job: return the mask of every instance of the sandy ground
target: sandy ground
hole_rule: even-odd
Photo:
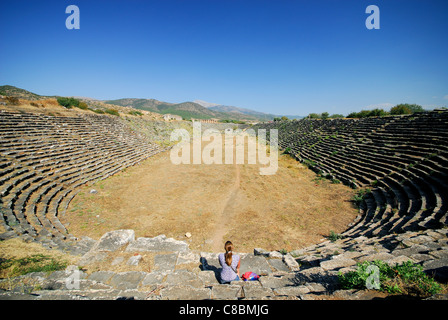
[[[86,235],[98,240],[105,232],[120,229],[134,229],[137,237],[153,237],[161,234],[190,243],[190,249],[213,252],[222,252],[225,240],[231,240],[238,252],[252,252],[254,248],[263,248],[267,250],[293,250],[319,242],[332,231],[342,233],[358,213],[350,201],[354,193],[350,188],[324,180],[318,180],[316,174],[288,156],[279,154],[278,169],[275,175],[259,175],[259,164],[228,164],[172,164],[169,151],[152,157],[105,180],[83,188],[73,200],[61,219],[67,226],[70,233],[79,236]],[[97,193],[91,194],[90,189],[96,189]],[[202,142],[203,149],[208,142]]]

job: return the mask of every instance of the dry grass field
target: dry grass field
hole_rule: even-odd
[[[82,114],[95,114],[91,109],[86,110],[75,107],[68,109],[59,104],[56,98],[49,98],[45,99],[33,100],[18,99],[18,104],[8,104],[4,105],[0,104],[0,110],[3,110],[11,112],[30,113],[44,114],[46,115],[62,117],[67,117],[76,116]],[[144,110],[140,110],[140,115],[138,116],[129,113],[131,110],[136,111],[135,109],[107,104],[100,101],[95,101],[94,104],[100,107],[99,109],[105,110],[109,108],[117,110],[121,116],[125,117],[134,118],[132,117],[148,120],[152,120],[163,121],[163,115]]]
[[[120,229],[134,229],[137,237],[152,237],[162,234],[180,240],[186,240],[190,245],[190,249],[213,252],[221,252],[225,240],[231,240],[239,252],[251,252],[257,247],[269,250],[291,250],[317,243],[331,231],[342,232],[358,213],[350,201],[355,191],[341,184],[332,184],[331,181],[318,179],[316,174],[287,155],[279,154],[278,169],[275,175],[259,175],[259,165],[245,164],[171,164],[169,151],[152,157],[105,180],[83,188],[72,201],[61,221],[67,225],[70,233],[79,236],[85,235],[97,240],[108,231]],[[98,193],[89,193],[94,188]],[[209,142],[202,142],[202,148]],[[186,238],[188,232],[192,237]]]

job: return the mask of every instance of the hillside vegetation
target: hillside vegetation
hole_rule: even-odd
[[[81,110],[100,114],[108,114],[118,116],[136,116],[143,117],[154,120],[162,120],[161,114],[147,111],[140,111],[131,107],[124,107],[117,105],[108,104],[101,101],[89,98],[77,97],[45,96],[39,95],[29,91],[12,86],[5,85],[0,87],[0,95],[5,96],[4,101],[4,108],[16,111],[29,112],[47,113],[55,115],[61,115],[71,109],[81,111]]]
[[[259,120],[259,118],[254,116],[240,113],[230,112],[223,112],[215,110],[212,108],[207,108],[195,102],[184,102],[176,104],[166,102],[162,102],[154,99],[138,99],[124,98],[126,99],[108,100],[104,102],[115,105],[132,107],[136,109],[144,110],[164,114],[173,114],[181,116],[185,119],[189,120],[192,119],[214,119],[225,120],[229,119],[238,120]]]
[[[0,86],[0,95],[15,97],[20,99],[33,100],[37,100],[51,98],[55,98],[55,96],[42,96],[28,91],[23,89],[8,85],[3,85],[5,86]]]

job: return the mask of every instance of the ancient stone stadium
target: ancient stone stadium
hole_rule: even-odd
[[[194,242],[195,232],[172,237],[161,234],[145,234],[133,229],[150,222],[138,220],[116,225],[125,227],[103,231],[100,219],[103,213],[93,213],[90,221],[86,215],[75,218],[75,201],[102,196],[101,184],[126,174],[146,161],[168,153],[172,146],[154,142],[154,131],[145,131],[145,126],[153,120],[126,120],[115,115],[101,114],[80,110],[68,110],[64,113],[43,112],[44,107],[31,110],[4,109],[0,113],[0,244],[15,241],[24,246],[40,246],[44,253],[58,252],[72,258],[57,271],[35,271],[0,279],[0,299],[65,300],[105,300],[128,299],[155,300],[235,300],[239,299],[306,300],[342,299],[351,300],[385,298],[395,293],[367,288],[346,288],[341,283],[341,275],[353,274],[366,262],[381,261],[390,267],[411,262],[437,283],[440,288],[418,295],[422,299],[446,299],[446,284],[448,277],[448,110],[437,110],[407,115],[357,119],[291,120],[255,124],[251,129],[278,129],[279,152],[306,168],[302,170],[332,185],[351,190],[354,195],[349,204],[357,213],[338,232],[321,234],[310,243],[295,247],[294,233],[287,233],[287,222],[279,228],[293,244],[287,249],[256,246],[241,253],[241,273],[254,272],[261,276],[258,281],[235,281],[229,284],[220,284],[218,254],[224,243],[218,242],[216,252]],[[188,226],[207,222],[206,214],[199,214]],[[10,258],[0,257],[2,269],[13,263]],[[95,239],[84,234],[100,229],[102,234]],[[172,130],[172,122],[162,123],[160,129]],[[192,200],[181,204],[186,210],[195,204]],[[118,219],[122,223],[129,219],[124,212]],[[395,287],[403,296],[412,292]],[[262,243],[262,236],[249,243]],[[218,240],[224,240],[225,229]],[[179,222],[173,222],[173,229],[178,227]],[[215,199],[208,199],[212,207]],[[235,242],[237,252],[239,243]]]

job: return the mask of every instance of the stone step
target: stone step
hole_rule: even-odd
[[[190,251],[186,245],[179,251],[166,252],[169,247],[178,248],[185,242],[160,236],[152,238],[134,238],[133,230],[119,230],[107,233],[98,241],[89,240],[90,253],[113,252],[124,245],[133,249],[145,250],[144,244],[148,244],[147,250],[156,253],[155,269],[151,272],[137,271],[114,272],[106,270],[102,271],[84,272],[77,266],[70,266],[64,271],[56,271],[49,274],[39,272],[0,281],[0,299],[75,300],[109,300],[126,299],[149,300],[220,300],[285,299],[292,300],[324,298],[329,299],[335,295],[342,295],[346,299],[356,299],[363,298],[357,292],[341,290],[338,285],[338,273],[355,270],[357,262],[381,260],[391,264],[401,263],[409,260],[422,265],[425,271],[436,276],[436,281],[448,282],[446,266],[448,262],[448,229],[439,229],[370,238],[364,237],[339,239],[333,242],[327,241],[283,255],[278,252],[269,252],[256,248],[253,253],[241,254],[241,273],[246,271],[258,272],[260,276],[259,281],[234,281],[229,284],[220,284],[217,275],[220,267],[215,253],[198,253]],[[177,268],[191,261],[201,262],[201,267],[191,270]],[[293,270],[280,265],[292,256],[299,267]]]

